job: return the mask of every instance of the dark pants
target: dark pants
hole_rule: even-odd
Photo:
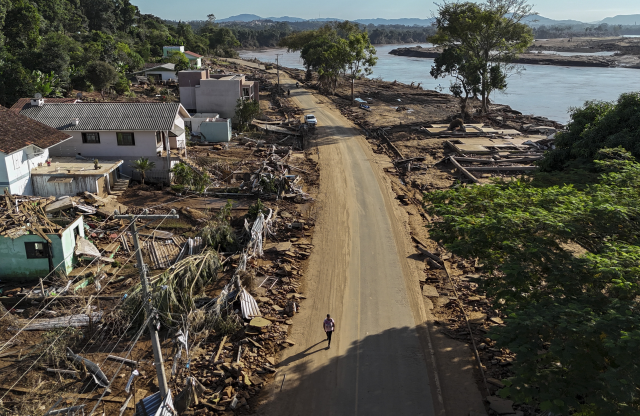
[[[331,343],[331,339],[333,331],[326,331],[327,339],[329,344]]]

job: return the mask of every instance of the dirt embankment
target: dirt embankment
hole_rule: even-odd
[[[573,39],[559,39],[537,40],[527,52],[520,55],[514,62],[520,64],[549,65],[583,67],[617,67],[640,68],[640,41],[632,38],[575,38]],[[424,48],[420,46],[405,48],[398,48],[388,52],[393,55],[423,58],[434,58],[440,55],[441,48]],[[610,52],[614,55],[594,55],[594,53]],[[568,56],[563,53],[579,54]]]

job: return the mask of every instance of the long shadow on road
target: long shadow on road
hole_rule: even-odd
[[[257,415],[313,416],[318,415],[359,415],[366,416],[385,415],[416,415],[432,416],[434,412],[425,358],[420,347],[416,328],[403,327],[389,329],[379,334],[369,335],[347,346],[341,345],[339,339],[334,338],[332,348],[308,352],[322,342],[311,346],[300,353],[286,359],[279,365],[276,383],[278,390],[285,374],[286,378],[282,391],[275,391],[265,404],[258,410]]]

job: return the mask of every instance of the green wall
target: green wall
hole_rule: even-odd
[[[12,239],[4,236],[0,236],[0,279],[5,280],[12,281],[35,280],[46,276],[49,272],[49,264],[48,259],[28,259],[26,255],[25,246],[25,242],[45,242],[45,240],[36,235],[31,234]],[[72,229],[77,228],[81,236],[84,236],[83,218],[79,217],[66,228],[60,235],[56,234],[47,234],[48,238],[52,241],[53,263],[55,268],[62,262],[60,266],[68,273],[72,270],[75,259],[74,251],[75,247],[74,233]]]

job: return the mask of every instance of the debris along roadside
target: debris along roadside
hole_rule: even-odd
[[[161,337],[167,375],[176,365],[170,384],[176,408],[185,394],[205,392],[189,410],[196,414],[249,411],[252,399],[272,377],[278,352],[290,344],[286,340],[290,317],[301,307],[305,260],[311,255],[315,208],[313,204],[318,174],[312,151],[299,151],[299,135],[268,132],[248,132],[223,145],[189,147],[191,169],[206,172],[213,179],[202,196],[192,181],[174,189],[159,186],[134,184],[118,197],[99,198],[86,194],[59,199],[45,198],[26,202],[31,207],[42,207],[49,222],[68,224],[83,214],[82,234],[70,254],[74,262],[66,274],[55,274],[33,283],[0,282],[3,290],[0,329],[0,368],[2,407],[18,414],[41,414],[49,408],[93,408],[104,392],[100,406],[104,405],[106,414],[131,414],[132,408],[144,398],[151,400],[158,388],[147,332],[135,343],[137,326],[145,322],[141,307],[136,309],[138,278],[133,241],[126,222],[112,218],[113,210],[136,215],[146,210],[159,215],[176,208],[180,219],[138,222],[143,257],[150,270],[149,280],[154,289],[153,298],[162,312],[163,301],[168,307],[159,316]],[[111,383],[108,393],[93,377],[84,358],[95,365]],[[182,329],[185,341],[181,355],[176,358],[178,341]],[[264,221],[262,233],[258,231],[261,217]],[[21,218],[14,229],[24,226]],[[140,374],[131,378],[134,369]],[[269,117],[278,118],[274,110]],[[39,326],[28,329],[27,324]]]
[[[467,344],[476,357],[477,364],[472,373],[456,363],[450,370],[464,372],[464,377],[475,380],[489,414],[521,414],[531,416],[540,414],[535,407],[514,403],[496,396],[504,380],[511,376],[510,367],[517,357],[513,352],[498,348],[488,334],[491,327],[505,324],[491,306],[493,301],[481,289],[483,267],[472,260],[455,257],[430,240],[426,225],[433,220],[422,208],[423,192],[475,183],[488,183],[495,178],[512,180],[535,171],[537,161],[543,158],[545,150],[553,148],[556,133],[564,126],[544,118],[524,115],[505,106],[493,105],[488,115],[471,114],[465,123],[457,123],[459,105],[452,96],[422,89],[418,86],[361,79],[356,85],[355,96],[368,107],[364,109],[351,104],[351,83],[344,82],[338,86],[336,94],[328,97],[345,116],[361,127],[374,153],[373,157],[387,174],[388,184],[397,196],[399,210],[405,210],[406,233],[414,238],[416,253],[408,258],[425,274],[416,274],[416,285],[421,289],[425,306],[430,312],[434,330]],[[446,398],[459,396],[458,386],[447,385],[445,379],[443,393]]]

